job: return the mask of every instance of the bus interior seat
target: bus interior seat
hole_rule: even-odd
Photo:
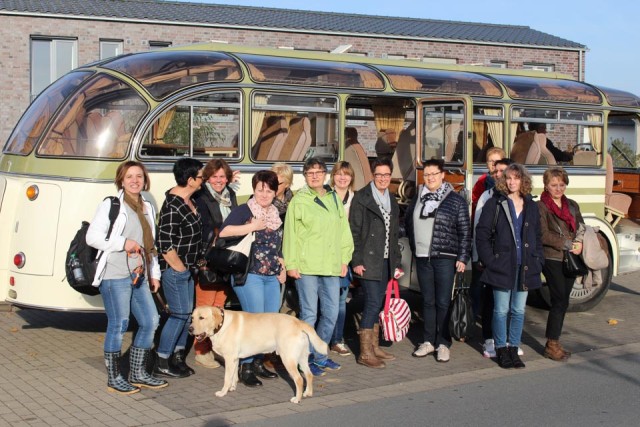
[[[372,180],[373,178],[369,161],[365,151],[360,143],[354,143],[345,148],[344,155],[344,160],[350,163],[353,168],[355,173],[354,180],[354,190],[356,191],[362,188]]]
[[[581,150],[575,152],[573,156],[573,160],[572,161],[573,165],[580,165],[597,166],[597,153],[594,151],[589,151]]]
[[[534,131],[527,131],[518,135],[515,140],[509,157],[515,162],[527,165],[547,164],[555,166],[556,162],[551,152],[546,147],[546,135],[541,133],[539,134]]]
[[[538,147],[540,152],[540,157],[537,163],[532,164],[542,164],[553,165],[557,164],[557,163],[552,153],[547,149],[546,144],[547,139],[546,134],[538,133],[534,136],[534,141]]]
[[[281,116],[271,116],[266,119],[266,126],[261,132],[256,145],[253,150],[254,157],[259,160],[267,160],[270,152],[274,144],[282,145],[287,136],[287,123],[285,118]]]
[[[445,126],[445,136],[444,159],[446,162],[450,162],[454,160],[453,158],[456,150],[457,143],[459,139],[457,136],[460,131],[460,126],[458,125],[449,124]]]
[[[622,218],[628,215],[629,209],[633,199],[627,194],[613,192],[614,177],[613,160],[610,154],[606,154],[606,161],[605,198],[605,218],[610,222],[613,228]]]
[[[307,142],[311,143],[310,124],[308,117],[297,117],[291,119],[289,123],[289,130],[286,138],[280,148],[270,159],[284,161],[299,161],[306,151],[308,149]]]
[[[416,142],[415,131],[415,123],[412,123],[405,129],[400,132],[396,149],[392,158],[392,162],[394,167],[392,178],[401,179],[405,181],[409,180],[415,182],[416,178],[415,173],[415,146]]]

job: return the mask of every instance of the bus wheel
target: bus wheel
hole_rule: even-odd
[[[585,288],[580,282],[576,281],[572,290],[570,298],[568,312],[581,312],[588,311],[597,305],[603,299],[609,288],[612,280],[612,264],[610,255],[608,255],[609,259],[609,267],[601,270],[603,284],[593,287],[589,289]],[[532,300],[534,303],[533,305],[543,308],[550,308],[550,296],[548,287],[545,285],[537,291]]]

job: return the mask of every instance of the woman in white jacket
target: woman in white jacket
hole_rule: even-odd
[[[143,164],[133,161],[126,161],[119,166],[116,173],[115,184],[119,191],[120,208],[110,236],[106,239],[110,224],[109,217],[112,202],[108,197],[99,206],[87,233],[87,244],[99,250],[101,254],[93,284],[98,287],[103,298],[108,323],[104,346],[104,356],[108,374],[108,390],[124,394],[136,393],[143,387],[155,389],[165,387],[168,383],[149,374],[146,368],[159,318],[151,293],[158,291],[161,276],[154,242],[155,234],[155,212],[151,204],[142,197],[141,192],[150,189],[149,176]],[[127,330],[131,312],[136,319],[139,328],[130,351],[130,372],[128,381],[121,374],[119,365],[123,335]]]

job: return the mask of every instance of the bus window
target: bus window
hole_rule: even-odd
[[[152,127],[145,137],[140,152],[142,156],[159,157],[172,157],[189,156],[209,158],[214,157],[222,157],[232,159],[238,159],[240,155],[239,147],[240,123],[240,92],[216,92],[183,101],[165,112],[155,121]]]
[[[574,166],[596,166],[601,165],[603,119],[601,113],[550,109],[514,108],[512,112],[512,144],[510,156],[513,161],[520,163],[532,165],[545,164],[556,164]]]
[[[504,116],[503,109],[499,107],[480,106],[474,105],[473,138],[473,163],[486,163],[486,151],[492,147],[503,147],[504,123],[503,125]]]
[[[637,169],[640,165],[639,159],[640,157],[640,121],[638,116],[634,114],[622,113],[615,113],[611,112],[608,117],[608,137],[609,151],[613,160],[613,164],[615,168],[624,168]]]
[[[422,156],[421,160],[424,161],[432,158],[443,159],[447,162],[460,163],[463,161],[462,141],[465,139],[458,136],[464,132],[464,108],[463,104],[454,103],[441,105],[436,104],[430,105],[425,105],[423,112]]]
[[[20,120],[5,147],[4,152],[9,153],[26,155],[30,153],[40,137],[53,114],[70,94],[87,78],[93,74],[92,72],[73,72],[64,76],[55,82],[42,92],[31,105]]]
[[[323,96],[307,95],[292,95],[255,93],[252,100],[251,132],[252,144],[251,157],[257,161],[283,161],[300,162],[311,156],[323,158],[326,162],[333,162],[337,160],[338,150],[338,142],[337,119],[338,103],[336,98]]]
[[[142,98],[124,83],[110,76],[100,75],[90,81],[70,98],[60,112],[37,150],[37,154],[43,156],[109,158],[124,158],[128,150],[131,134],[148,107]]]

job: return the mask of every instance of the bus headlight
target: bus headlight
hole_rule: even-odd
[[[20,269],[23,268],[26,262],[26,257],[24,253],[22,252],[20,252],[14,256],[14,260],[13,261],[15,266]]]
[[[33,201],[38,197],[39,193],[39,189],[37,185],[32,185],[27,188],[26,193],[27,198],[31,201]]]

